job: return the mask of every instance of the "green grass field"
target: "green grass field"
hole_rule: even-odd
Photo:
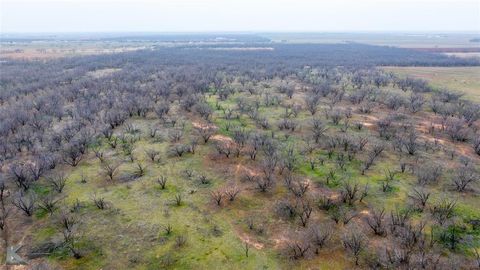
[[[464,93],[466,99],[470,99],[477,102],[480,102],[480,67],[384,67],[383,69],[394,73],[400,76],[408,76],[426,80],[434,87],[439,89],[444,88]]]

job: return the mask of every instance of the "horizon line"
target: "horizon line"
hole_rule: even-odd
[[[69,31],[0,31],[0,35],[3,34],[123,34],[175,34],[179,33],[184,34],[199,34],[203,33],[226,34],[232,33],[237,34],[253,34],[276,33],[288,33],[333,34],[348,34],[355,33],[359,34],[378,33],[388,34],[391,33],[400,34],[434,33],[438,34],[443,33],[447,33],[480,34],[480,30],[284,30],[210,30],[169,30],[165,31],[137,30],[129,30],[125,31],[113,30],[89,31],[79,31],[75,30]]]

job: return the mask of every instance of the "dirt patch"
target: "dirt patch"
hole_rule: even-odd
[[[212,135],[210,139],[219,142],[231,144],[234,144],[234,140],[229,137],[224,135],[218,134]],[[196,121],[192,121],[192,125],[194,128],[201,129],[212,129],[216,130],[219,128],[215,125],[210,123],[203,123]]]
[[[256,176],[260,175],[260,172],[256,171],[245,166],[240,163],[238,163],[235,170],[235,174],[238,176],[240,176],[244,173],[246,173],[252,176]]]
[[[244,233],[238,233],[239,238],[243,241],[242,242],[246,243],[251,246],[253,246],[255,249],[260,250],[264,248],[264,244],[261,243],[252,238],[248,235]]]
[[[215,129],[215,130],[219,128],[216,125],[208,123],[201,123],[196,121],[192,121],[192,125],[194,128],[201,129]]]
[[[278,234],[280,235],[278,237],[274,237],[273,240],[274,244],[274,248],[278,249],[285,246],[286,244],[287,242],[288,244],[289,239],[282,234]]]
[[[473,159],[478,159],[478,157],[471,146],[466,143],[458,142],[454,143],[444,134],[442,132],[438,132],[442,130],[442,125],[437,122],[440,122],[439,117],[430,119],[430,122],[422,119],[427,116],[421,118],[415,119],[416,123],[416,130],[420,132],[420,138],[436,144],[442,145],[444,147],[455,150],[455,152],[465,156],[467,156]],[[438,136],[430,133],[429,129],[432,125],[435,131]]]
[[[370,216],[371,214],[370,210],[366,209],[365,209],[361,211],[360,210],[359,215],[364,216]]]
[[[223,143],[232,144],[234,143],[233,139],[232,139],[229,137],[224,135],[216,134],[218,135],[213,135],[211,138],[212,140],[221,142]]]
[[[340,193],[337,191],[332,190],[328,188],[324,187],[313,186],[313,187],[312,191],[324,196],[327,198],[334,200],[338,199],[340,197]]]
[[[118,47],[110,48],[88,47],[77,45],[67,48],[62,48],[56,47],[53,43],[50,47],[49,45],[40,47],[27,45],[21,45],[16,47],[2,48],[0,51],[0,58],[3,58],[17,60],[34,60],[55,59],[65,57],[92,55],[108,54],[126,52],[139,50],[148,48],[146,46],[132,47]]]
[[[104,69],[100,69],[93,71],[87,72],[86,75],[95,78],[101,78],[112,74],[121,70],[122,69],[116,68],[106,68]]]
[[[375,116],[371,115],[364,115],[361,120],[359,120],[362,124],[365,127],[372,130],[375,129],[376,125],[377,121],[378,123],[379,118]]]

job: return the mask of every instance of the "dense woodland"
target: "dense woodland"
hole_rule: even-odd
[[[462,66],[479,65],[478,61],[403,49],[355,44],[317,45],[268,44],[256,43],[239,45],[184,45],[116,54],[77,57],[37,61],[2,60],[0,78],[0,221],[5,247],[16,244],[26,235],[23,257],[66,268],[75,268],[75,260],[97,260],[94,266],[114,270],[113,257],[107,250],[118,244],[104,231],[96,232],[91,222],[128,215],[106,192],[122,188],[142,191],[138,201],[168,189],[168,215],[185,205],[198,212],[233,220],[235,225],[212,225],[210,238],[220,237],[233,227],[249,237],[235,237],[239,251],[231,265],[256,269],[269,263],[241,264],[267,255],[254,254],[266,249],[274,262],[272,268],[313,267],[332,253],[345,262],[338,268],[393,269],[474,269],[480,267],[480,203],[478,186],[480,158],[480,105],[469,101],[453,89],[434,89],[423,80],[396,77],[376,66]],[[161,238],[140,248],[151,248],[171,242],[171,247],[156,258],[136,254],[126,246],[128,267],[190,268],[195,265],[179,257],[198,247],[197,237],[180,222],[167,223],[160,219],[151,222],[159,227],[147,232]],[[33,236],[38,228],[55,228],[49,236],[38,242]],[[139,237],[123,230],[121,224],[106,224],[98,222],[129,237]],[[198,167],[180,164],[186,160],[199,163]],[[168,166],[179,169],[174,172],[164,172]],[[141,221],[141,215],[132,218]]]

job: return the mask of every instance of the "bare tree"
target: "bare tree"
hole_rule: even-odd
[[[324,195],[318,199],[318,205],[319,209],[328,211],[328,210],[332,209],[337,206],[333,199],[327,196]]]
[[[1,174],[0,176],[0,230],[4,230],[7,222],[7,219],[10,213],[11,209],[11,208],[6,206],[6,198],[10,196],[9,192],[7,195],[6,189],[5,180],[1,178],[2,176]]]
[[[53,190],[54,190],[59,193],[62,193],[68,179],[65,173],[57,173],[47,177],[47,182],[49,183]]]
[[[99,159],[100,163],[103,163],[105,160],[104,156],[104,152],[101,150],[97,148],[94,148],[93,151],[96,157]]]
[[[382,144],[375,144],[372,149],[369,153],[366,160],[364,162],[361,171],[362,175],[364,175],[367,170],[373,165],[375,161],[380,155],[384,150],[385,148],[386,147]]]
[[[171,224],[166,224],[168,225],[163,226],[163,228],[165,232],[166,235],[170,235],[173,231],[173,228]]]
[[[174,200],[176,206],[181,206],[183,201],[183,197],[181,193],[179,193],[175,195]]]
[[[328,129],[320,119],[316,118],[315,117],[312,121],[312,127],[313,138],[315,142],[315,143],[319,143],[320,139],[324,136],[325,133]]]
[[[433,218],[441,225],[442,225],[447,221],[452,218],[455,214],[456,201],[445,198],[438,202],[440,203],[435,204],[431,210]]]
[[[472,145],[474,150],[477,155],[480,155],[480,135],[476,135],[473,140],[473,144]]]
[[[361,230],[355,227],[351,227],[349,231],[349,233],[347,233],[343,236],[342,241],[344,247],[347,251],[351,253],[354,258],[355,262],[355,265],[359,266],[359,260],[361,252],[366,248],[367,243],[364,235],[359,231]]]
[[[133,173],[133,175],[137,178],[143,177],[145,175],[146,171],[146,166],[139,162],[137,162],[136,167]]]
[[[469,133],[468,129],[464,127],[464,123],[461,119],[453,118],[449,118],[445,123],[445,132],[449,135],[453,142],[454,141],[466,141],[469,137]]]
[[[297,200],[292,200],[288,198],[285,198],[275,203],[275,211],[278,216],[284,219],[289,220],[293,220],[299,215],[300,211],[302,211],[299,207],[299,201]]]
[[[240,189],[236,186],[230,186],[232,187],[228,187],[225,191],[225,195],[228,197],[229,201],[233,202],[240,192]]]
[[[385,250],[385,255],[384,253],[385,260],[384,264],[391,267],[396,267],[398,268],[402,266],[408,267],[410,263],[412,252],[403,248],[391,247],[393,248],[386,247]]]
[[[202,126],[196,127],[196,131],[199,136],[203,139],[204,143],[207,143],[211,137],[215,134],[215,128],[209,125],[206,125]]]
[[[395,171],[393,171],[389,169],[388,168],[385,172],[385,178],[382,182],[382,191],[384,192],[388,192],[392,190],[392,183],[395,179]]]
[[[168,177],[166,177],[162,175],[163,176],[161,176],[157,179],[157,183],[159,184],[161,189],[165,189],[166,188],[167,178]]]
[[[81,148],[79,144],[68,144],[63,150],[62,157],[64,162],[69,165],[76,167],[82,159],[83,158],[83,154]]]
[[[260,191],[264,193],[268,191],[273,185],[274,181],[273,179],[273,175],[265,175],[267,176],[259,177],[255,177],[255,180],[256,186]]]
[[[7,222],[7,218],[9,217],[11,209],[5,207],[0,209],[0,230],[5,230]]]
[[[103,210],[107,208],[107,203],[104,197],[98,197],[96,193],[94,193],[92,197],[92,200],[94,204],[98,209]]]
[[[416,93],[412,93],[409,97],[408,109],[413,113],[416,113],[423,109],[422,108],[425,102],[424,96],[422,94]]]
[[[307,109],[311,114],[311,115],[315,115],[318,109],[318,106],[320,102],[320,96],[316,94],[310,94],[310,93],[306,95],[305,100],[306,105]]]
[[[292,131],[292,132],[296,130],[298,126],[298,122],[292,119],[284,118],[280,120],[279,120],[278,124],[278,128],[281,130]]]
[[[198,138],[194,137],[195,138],[192,138],[187,146],[188,150],[189,153],[194,154],[195,154],[195,151],[198,145]]]
[[[398,94],[390,94],[386,99],[386,105],[389,109],[393,110],[397,110],[401,107],[406,103],[406,101],[403,96],[402,96]]]
[[[278,86],[278,91],[283,94],[286,94],[289,99],[291,99],[293,96],[295,89],[294,85],[287,83],[285,83]]]
[[[352,205],[358,200],[359,200],[361,194],[360,187],[359,183],[357,182],[352,183],[351,181],[343,181],[343,183],[341,193],[341,198],[342,202],[349,204],[347,205]]]
[[[300,203],[301,205],[300,211],[298,215],[300,219],[301,223],[303,227],[306,227],[311,216],[313,209],[311,202],[308,200],[303,199]]]
[[[418,184],[423,185],[429,184],[438,182],[443,173],[443,168],[438,164],[430,164],[428,163],[418,167],[417,168],[415,172],[417,179]]]
[[[14,163],[10,165],[8,173],[9,173],[10,177],[18,187],[26,191],[29,189],[33,181],[33,179],[24,164],[18,163]]]
[[[343,111],[342,111],[338,109],[335,109],[328,112],[328,117],[333,121],[331,122],[335,125],[338,125],[342,119],[343,119],[344,115]]]
[[[293,182],[292,180],[288,186],[287,184],[287,186],[292,193],[297,197],[303,197],[307,191],[310,185],[311,184],[307,181],[303,181],[296,179]]]
[[[79,221],[78,217],[69,211],[64,210],[62,211],[61,211],[58,217],[58,220],[63,229],[69,231],[73,231],[75,226],[79,223]]]
[[[351,210],[350,210],[346,207],[342,206],[338,206],[334,205],[334,206],[330,208],[328,213],[329,213],[331,219],[337,224],[339,224],[340,220],[344,225],[350,224],[348,223],[354,218],[358,216],[358,215],[355,211]]]
[[[366,219],[367,223],[372,230],[373,230],[374,234],[381,236],[385,236],[386,235],[386,231],[384,221],[385,209],[378,210],[372,209],[369,215]]]
[[[466,190],[468,186],[477,181],[478,180],[478,176],[474,170],[473,168],[467,167],[463,167],[457,169],[452,179],[452,181],[457,191],[462,192]]]
[[[298,234],[300,235],[295,235],[291,237],[292,239],[287,242],[287,245],[285,251],[285,255],[290,259],[294,260],[298,260],[306,257],[308,253],[308,252],[311,248],[311,243],[309,242],[305,234]]]
[[[124,141],[123,140],[122,146],[122,150],[125,155],[129,158],[130,162],[133,162],[135,158],[133,154],[134,149],[135,147],[133,143],[132,142]]]
[[[418,147],[418,136],[414,128],[412,126],[411,131],[410,131],[406,137],[405,135],[401,141],[404,147],[408,154],[413,155],[414,155],[417,153]]]
[[[134,135],[135,134],[140,133],[141,131],[138,126],[132,123],[125,123],[124,126],[125,133]]]
[[[414,204],[416,208],[422,211],[425,209],[427,202],[431,194],[431,193],[422,188],[414,188],[410,193],[408,196],[410,198],[414,201]]]
[[[209,105],[208,104],[204,102],[201,102],[196,105],[195,104],[195,109],[197,113],[206,120],[208,121],[210,118],[213,112]]]
[[[397,208],[396,209],[391,211],[390,216],[390,231],[395,235],[398,229],[401,229],[406,227],[410,221],[410,219],[413,213],[414,212],[409,209],[403,210],[401,210]]]
[[[160,155],[160,151],[153,149],[149,149],[145,150],[145,152],[148,158],[153,162],[157,161],[157,157]]]
[[[50,195],[46,195],[39,200],[38,206],[45,211],[51,214],[49,215],[52,215],[55,210],[56,210],[58,202],[64,198],[59,198],[55,199],[54,197]]]
[[[175,128],[175,129],[169,131],[168,134],[168,135],[171,140],[171,142],[176,143],[180,141],[184,135],[184,133],[183,129],[179,128]]]
[[[245,256],[247,257],[249,256],[249,252],[250,246],[248,242],[245,242],[244,245]]]
[[[198,177],[198,179],[201,184],[205,184],[205,185],[210,183],[210,180],[206,175],[202,174]]]
[[[224,157],[230,158],[234,151],[234,147],[232,143],[228,142],[219,142],[215,144],[215,148],[216,147],[218,153],[222,155],[222,154],[226,156]]]
[[[169,148],[169,154],[172,156],[182,157],[184,154],[189,152],[190,146],[183,144],[175,144]]]
[[[73,228],[69,230],[63,230],[63,240],[65,245],[70,251],[75,259],[79,259],[83,257],[80,251],[79,246],[79,238],[80,238],[76,228]]]
[[[44,174],[47,169],[47,165],[46,160],[40,157],[36,157],[31,160],[31,161],[26,163],[25,165],[34,181],[36,181]]]
[[[37,199],[34,193],[30,192],[26,194],[24,192],[20,191],[21,192],[17,192],[16,196],[13,198],[12,202],[16,207],[22,211],[23,211],[26,216],[31,216],[34,212],[36,204],[36,199]]]
[[[109,139],[108,142],[108,143],[112,149],[115,149],[117,146],[118,142],[118,138],[117,137],[113,137]]]
[[[212,200],[218,205],[216,206],[220,206],[224,195],[223,191],[218,190],[217,191],[213,191],[210,193]]]
[[[308,237],[311,241],[312,244],[315,249],[315,254],[319,254],[320,249],[324,248],[327,244],[330,239],[332,238],[333,232],[331,228],[332,227],[327,224],[320,224],[322,225],[311,226],[308,232]]]
[[[181,248],[181,247],[185,246],[185,245],[187,242],[187,237],[184,235],[178,235],[175,239],[175,245],[177,248]]]
[[[113,163],[105,162],[102,167],[104,171],[105,174],[111,182],[114,182],[114,179],[117,173],[118,173],[118,169],[120,165],[120,163]]]
[[[474,123],[479,119],[480,119],[480,105],[478,104],[466,103],[460,112],[463,117],[463,118],[469,127],[473,126]]]
[[[104,139],[110,140],[112,138],[113,134],[113,129],[111,127],[107,126],[105,126],[101,131],[102,135],[106,138]]]
[[[156,114],[160,119],[165,120],[166,115],[168,114],[170,110],[170,106],[168,102],[160,102],[162,103],[158,103],[155,107],[154,110]]]

